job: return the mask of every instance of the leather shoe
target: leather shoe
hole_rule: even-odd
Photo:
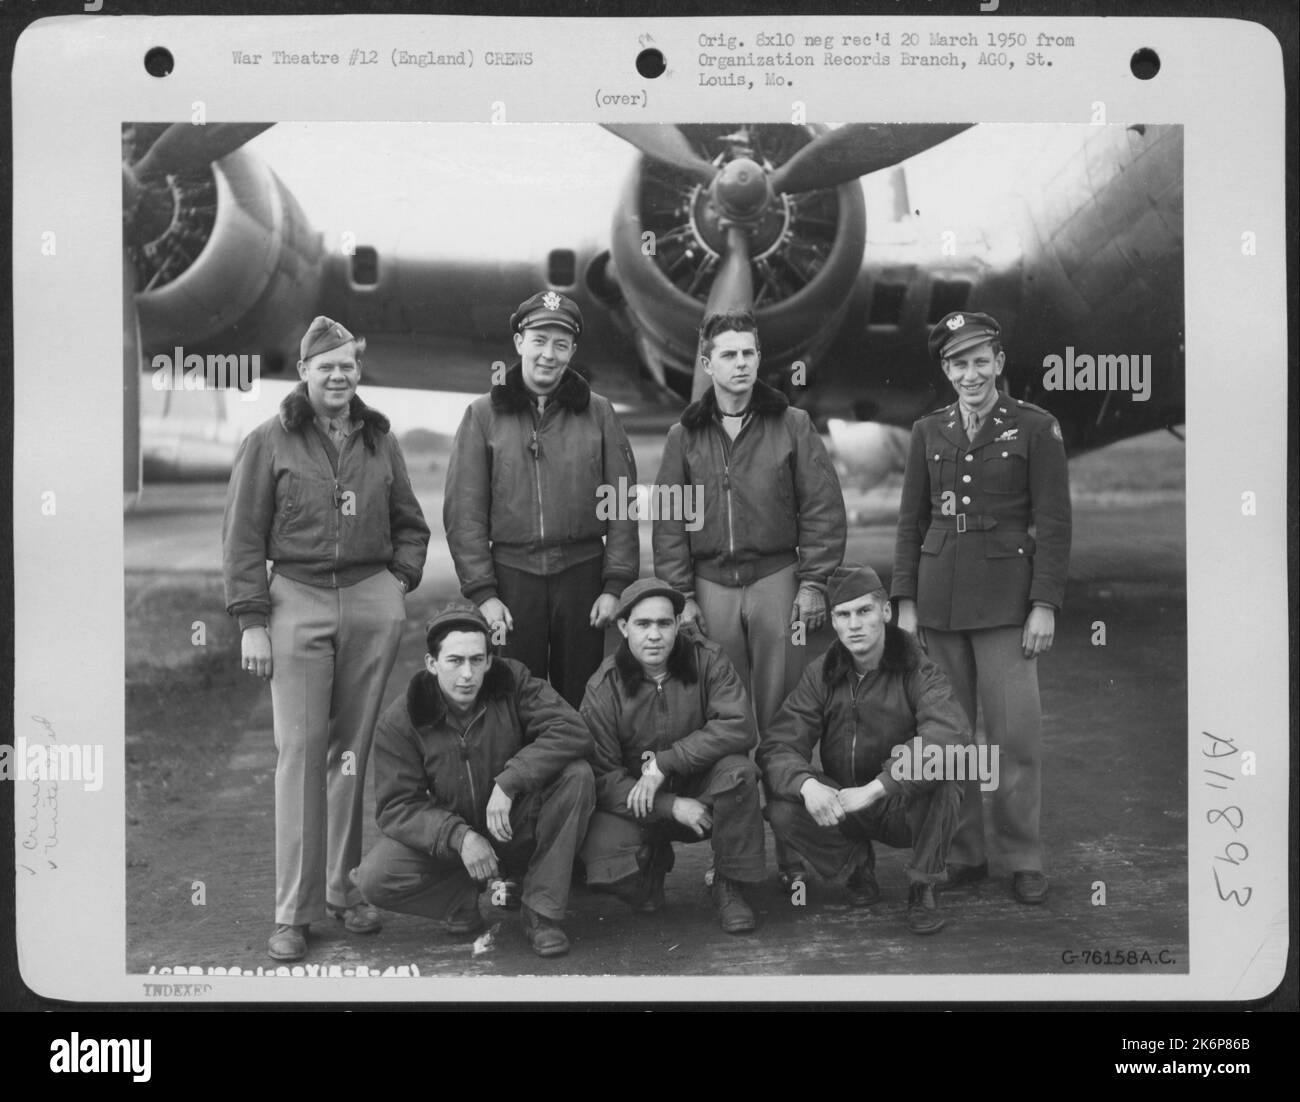
[[[946,918],[938,908],[933,884],[925,883],[913,883],[909,889],[909,897],[906,918],[907,926],[912,933],[922,935],[936,933],[946,925]]]
[[[866,863],[862,863],[850,875],[846,884],[849,905],[853,907],[868,907],[879,901],[881,892],[872,867]]]
[[[358,934],[378,933],[382,928],[382,920],[376,908],[368,903],[363,902],[344,908],[328,906],[327,911],[330,915],[343,922],[344,927],[349,933]]]
[[[306,937],[307,925],[297,925],[279,924],[268,940],[268,955],[273,959],[284,961],[298,961],[306,955]]]
[[[739,884],[718,873],[710,890],[713,903],[724,931],[731,934],[752,932],[756,927],[756,919],[752,909],[744,897]]]
[[[968,886],[987,879],[988,875],[988,864],[986,860],[976,865],[960,864],[952,864],[947,866],[947,874],[946,887],[953,888]]]
[[[570,942],[563,929],[553,920],[536,912],[526,904],[522,904],[522,910],[526,934],[535,953],[542,957],[552,957],[567,954],[570,948]]]
[[[1042,904],[1046,899],[1048,888],[1048,882],[1046,877],[1042,872],[1021,870],[1013,874],[1012,888],[1013,894],[1017,901],[1023,904],[1032,905]]]

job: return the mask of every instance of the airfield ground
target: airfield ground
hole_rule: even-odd
[[[1040,663],[1045,739],[1043,822],[1052,890],[1045,906],[1023,907],[1011,900],[1004,877],[940,896],[950,924],[936,937],[916,938],[902,924],[907,892],[901,853],[878,848],[883,900],[868,912],[848,909],[835,889],[813,882],[805,906],[793,907],[776,880],[769,833],[769,881],[754,898],[761,924],[755,934],[737,938],[720,932],[702,884],[708,846],[680,847],[662,915],[636,918],[613,899],[575,889],[567,928],[574,946],[568,957],[543,962],[528,949],[517,914],[482,905],[494,935],[487,950],[474,954],[469,940],[448,940],[416,918],[389,913],[382,934],[350,938],[335,923],[311,928],[310,964],[416,965],[421,976],[862,976],[967,974],[1114,974],[1114,969],[1068,962],[1080,949],[1165,951],[1165,961],[1123,970],[1183,973],[1188,968],[1186,527],[1182,443],[1157,433],[1073,461],[1075,513],[1069,592],[1052,654]],[[126,520],[127,608],[126,841],[127,972],[174,966],[262,967],[273,918],[273,762],[269,689],[238,671],[236,630],[224,612],[219,574],[219,534],[224,485],[153,486]],[[440,523],[444,463],[437,453],[410,456],[415,486],[435,534],[423,584],[408,600],[409,620],[387,699],[400,694],[424,652],[421,623],[457,590]],[[897,480],[867,493],[845,488],[852,519],[848,556],[889,573]],[[657,441],[636,441],[641,477],[647,482],[657,468]],[[190,645],[194,620],[208,624],[208,646]],[[367,850],[377,838],[367,790]],[[649,525],[643,525],[643,573],[650,565]],[[1096,620],[1106,624],[1106,646],[1093,645]],[[205,905],[191,903],[196,879],[205,884]],[[1096,882],[1105,883],[1106,905],[1097,905]],[[413,998],[437,998],[430,988],[413,990]]]

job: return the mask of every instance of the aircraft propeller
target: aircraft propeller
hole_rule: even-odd
[[[736,155],[711,161],[700,154],[688,136],[676,126],[667,124],[639,125],[614,125],[604,127],[635,147],[652,160],[675,169],[706,190],[725,235],[714,270],[705,313],[732,308],[754,309],[751,234],[757,232],[785,196],[834,188],[918,154],[968,128],[968,124],[849,124],[825,131],[794,152],[783,165],[767,166],[744,154],[749,132],[745,127],[729,137]],[[691,397],[696,400],[710,384],[697,359]]]

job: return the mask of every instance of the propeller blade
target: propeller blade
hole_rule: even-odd
[[[712,164],[698,153],[678,127],[670,124],[604,124],[605,129],[629,143],[652,159],[675,168],[706,187],[717,173]]]
[[[835,187],[877,170],[891,166],[934,146],[969,128],[970,124],[849,124],[822,134],[798,151],[771,175],[771,185],[774,192],[792,194]]]
[[[271,123],[229,123],[198,125],[179,123],[170,125],[134,166],[135,179],[141,183],[159,180],[168,175],[197,170],[224,157],[270,127]]]
[[[747,234],[738,225],[728,226],[726,250],[711,288],[706,308],[706,315],[733,309],[752,309],[753,293]]]
[[[733,309],[753,309],[753,288],[746,231],[735,225],[728,227],[726,251],[721,261],[710,292],[704,316]],[[711,384],[698,355],[692,386],[692,401],[697,400]]]

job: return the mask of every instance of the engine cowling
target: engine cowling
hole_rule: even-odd
[[[297,338],[314,314],[325,260],[321,239],[284,185],[263,162],[241,149],[196,172],[170,176],[145,199],[150,209],[136,219],[135,240],[128,243],[128,256],[135,267],[138,291],[135,298],[145,356],[182,345],[186,352],[258,353],[271,360],[268,373],[276,373],[277,361],[293,355]]]
[[[627,183],[614,220],[611,246],[612,268],[642,341],[641,350],[653,374],[688,395],[697,357],[697,333],[723,252],[726,218],[706,186],[661,163],[642,157]],[[765,374],[803,360],[812,376],[819,356],[829,346],[841,322],[862,264],[866,233],[865,205],[860,181],[853,180],[838,187],[792,195],[775,195],[747,226],[755,315],[762,343]],[[822,128],[772,124],[746,126],[728,134],[707,126],[680,127],[702,155],[720,167],[744,157],[770,173],[816,136]]]

